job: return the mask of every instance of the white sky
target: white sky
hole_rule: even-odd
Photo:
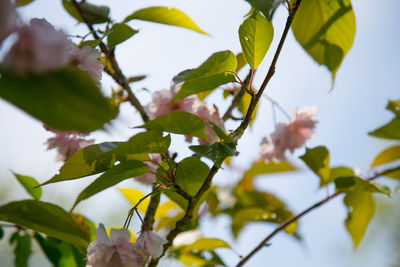
[[[290,33],[277,66],[276,73],[266,91],[288,111],[296,107],[315,105],[319,122],[315,136],[307,143],[309,147],[326,144],[331,153],[331,165],[340,164],[360,168],[363,174],[367,174],[369,165],[376,154],[390,143],[367,136],[367,132],[376,128],[390,119],[392,115],[384,110],[387,100],[400,98],[400,61],[398,15],[400,2],[396,0],[379,1],[367,0],[352,0],[356,16],[357,30],[354,44],[337,73],[335,90],[330,92],[330,74],[311,59],[296,42]],[[236,53],[240,51],[237,30],[249,8],[244,0],[169,1],[165,0],[108,1],[91,1],[97,4],[112,4],[111,17],[118,21],[135,10],[143,7],[159,5],[177,7],[190,16],[202,29],[211,34],[211,38],[184,29],[142,22],[131,22],[130,26],[141,31],[117,49],[117,57],[126,75],[149,74],[148,79],[136,84],[135,90],[145,87],[153,91],[168,88],[174,75],[187,68],[196,67],[214,52],[228,49]],[[300,232],[304,238],[302,246],[284,233],[272,240],[273,245],[262,250],[249,262],[249,266],[277,266],[376,266],[385,266],[385,256],[381,253],[365,255],[362,261],[354,259],[351,241],[344,229],[345,210],[340,198],[307,216],[300,223]],[[44,143],[50,135],[42,128],[41,123],[29,117],[6,102],[0,100],[0,122],[2,126],[0,134],[0,203],[27,198],[26,194],[14,180],[9,170],[35,177],[42,182],[54,174],[61,165],[54,163],[55,152],[46,152]],[[274,193],[285,201],[292,210],[300,211],[323,197],[325,192],[318,192],[318,179],[295,157],[304,153],[301,148],[292,158],[302,171],[296,174],[267,176],[261,178],[256,182],[261,188]],[[110,189],[80,204],[78,209],[97,223],[102,222],[111,226],[121,225],[129,205],[115,189]],[[253,224],[241,233],[237,242],[233,242],[230,233],[228,220],[223,218],[215,221],[204,222],[201,228],[207,237],[221,237],[231,243],[240,254],[245,254],[272,230],[273,226],[265,224]],[[260,139],[273,130],[271,110],[268,101],[263,101],[254,127],[248,131],[239,145],[240,156],[234,161],[238,168],[245,168],[258,157]],[[87,29],[81,26],[76,27],[74,20],[62,10],[61,1],[47,0],[38,0],[20,10],[25,21],[32,17],[42,17],[71,34]],[[90,181],[86,179],[44,187],[44,200],[59,203],[66,208],[70,207],[76,196]],[[126,140],[133,132],[128,128],[141,123],[137,113],[126,105],[121,108],[122,113],[109,133],[96,133],[97,141]],[[274,18],[275,36],[274,42],[255,79],[256,86],[261,83],[284,25],[286,11],[281,7]],[[221,185],[240,178],[240,174],[228,171],[217,174],[216,181]],[[234,265],[239,259],[230,251],[220,250],[228,265]],[[207,101],[211,104],[216,103],[224,111],[227,104],[221,104],[221,93],[216,92]],[[8,266],[10,259],[0,252],[0,266]],[[139,95],[145,104],[149,99],[149,93],[140,91]],[[108,87],[113,83],[104,74],[104,87]],[[179,139],[175,144],[178,151],[188,151],[178,146],[183,144]],[[32,266],[41,261],[40,256],[32,258]],[[121,185],[128,187],[134,185],[129,181]],[[227,124],[231,130],[236,124]],[[358,254],[364,249],[361,244]]]

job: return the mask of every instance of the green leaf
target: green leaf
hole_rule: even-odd
[[[31,245],[31,237],[29,234],[25,233],[24,234],[17,236],[19,237],[15,240],[16,244],[14,251],[15,255],[15,266],[18,267],[28,267],[28,260],[32,252]]]
[[[42,191],[40,187],[39,186],[38,188],[39,184],[34,178],[27,176],[22,175],[15,173],[13,173],[14,175],[20,183],[25,189],[34,199],[39,200],[41,197]]]
[[[218,163],[219,161],[231,156],[236,156],[240,153],[236,151],[236,146],[231,142],[223,143],[217,142],[213,144],[201,145],[189,146],[190,149],[199,155],[202,156],[206,157],[212,160],[213,160],[214,163]]]
[[[237,237],[239,233],[247,223],[252,222],[260,221],[269,222],[274,221],[276,217],[276,215],[273,211],[266,210],[259,208],[248,208],[240,210],[238,213],[237,212],[234,216],[232,220],[232,231],[234,236]]]
[[[238,72],[247,64],[246,60],[243,53],[241,52],[236,55],[237,62],[237,66],[235,71]]]
[[[9,203],[0,207],[0,220],[15,224],[25,228],[51,236],[71,243],[84,250],[87,246],[89,242],[88,238],[79,228],[69,213],[68,213],[60,207],[50,203],[33,200],[23,200]]]
[[[388,187],[384,185],[380,185],[372,183],[371,181],[365,180],[355,176],[351,176],[347,177],[340,177],[336,179],[335,178],[335,182],[336,190],[342,192],[362,192],[381,193],[385,194],[390,197],[391,195],[391,191]]]
[[[65,68],[58,71],[39,75],[30,74],[23,78],[15,76],[9,73],[2,73],[0,81],[0,96],[46,124],[48,127],[63,131],[71,131],[76,130],[82,132],[90,132],[100,128],[117,115],[117,111],[103,95],[88,74],[73,68]]]
[[[204,131],[205,125],[202,119],[195,115],[187,112],[181,111],[175,111],[162,116],[160,116],[138,127],[145,128],[149,130],[159,130],[172,133],[193,136],[204,139],[208,136]]]
[[[134,160],[122,162],[108,170],[88,186],[80,193],[71,209],[71,211],[82,201],[94,195],[127,179],[142,175],[148,172],[148,166],[140,161]]]
[[[185,246],[182,250],[184,252],[188,252],[194,250],[200,251],[207,250],[213,250],[219,248],[230,248],[230,245],[226,242],[220,239],[216,238],[200,238],[196,240],[196,241],[189,245]]]
[[[345,222],[346,228],[351,236],[353,241],[354,247],[357,247],[362,238],[363,237],[368,225],[374,214],[375,210],[375,203],[371,193],[357,192],[352,193],[347,193],[344,199],[344,202],[348,209],[348,216]]]
[[[355,17],[350,0],[308,0],[302,2],[294,18],[292,25],[293,32],[297,40],[312,58],[319,64],[327,66],[332,73],[332,78],[334,82],[336,72],[340,66],[343,59],[352,46],[355,33]]]
[[[125,23],[131,20],[136,19],[140,20],[147,21],[169,25],[180,27],[192,30],[198,32],[202,34],[208,34],[202,30],[184,13],[176,8],[172,8],[160,6],[153,6],[155,7],[150,7],[138,10],[133,13],[124,19]]]
[[[16,5],[17,7],[24,6],[34,1],[32,0],[16,0]]]
[[[387,124],[367,134],[380,138],[389,139],[393,139],[400,140],[400,118],[396,117],[394,119]]]
[[[142,80],[146,78],[146,75],[138,75],[136,76],[132,76],[128,78],[128,82],[131,83],[137,82]]]
[[[85,46],[89,46],[93,48],[94,48],[99,45],[102,41],[102,39],[98,39],[96,40],[89,40],[83,41],[79,44],[79,48],[83,48]]]
[[[178,84],[184,82],[187,76],[194,70],[196,69],[187,69],[185,70],[184,70],[179,73],[175,76],[174,76],[172,80],[175,83],[173,84]]]
[[[178,163],[176,170],[176,183],[186,192],[190,195],[194,196],[198,192],[207,176],[209,171],[209,167],[198,158],[193,156],[194,157],[189,157],[184,159]]]
[[[91,4],[86,1],[85,2],[80,4],[81,7],[86,16],[90,23],[94,24],[98,24],[103,23],[110,21],[109,17],[110,9],[106,6],[98,6]],[[73,17],[79,22],[84,22],[80,14],[70,0],[64,0],[62,1],[64,9]]]
[[[259,13],[257,12],[251,16],[244,21],[239,28],[239,37],[242,50],[247,62],[253,70],[257,69],[257,68],[264,58],[273,39],[274,30],[273,29],[272,23]]]
[[[210,56],[205,62],[201,64],[198,68],[194,69],[184,78],[185,82],[182,87],[173,100],[175,102],[183,99],[187,96],[210,90],[215,88],[226,83],[235,81],[235,77],[232,73],[236,70],[237,64],[236,56],[230,51],[220,51],[222,52],[217,52]]]
[[[0,226],[0,241],[4,236],[4,231],[1,225]]]
[[[329,152],[326,148],[326,147],[321,146],[310,149],[306,148],[305,154],[300,157],[313,172],[320,177],[320,186],[322,186],[328,183],[330,174],[329,159]]]
[[[274,13],[277,8],[282,2],[283,1],[277,0],[246,0],[252,7],[261,11],[265,16],[266,17],[271,20]]]
[[[396,145],[386,149],[378,154],[375,158],[371,165],[371,167],[376,167],[376,166],[392,162],[400,159],[400,145]]]
[[[252,179],[258,175],[262,175],[280,172],[294,171],[297,169],[292,164],[286,161],[282,161],[278,162],[270,161],[267,164],[264,160],[260,160],[255,162],[254,162],[252,166],[244,173],[243,178],[244,179]]]
[[[60,241],[56,239],[52,238],[45,238],[40,235],[41,234],[35,233],[34,238],[37,242],[46,256],[53,265],[54,266],[59,267],[59,262],[61,257],[61,253],[58,248]]]
[[[138,31],[133,29],[127,25],[123,23],[117,23],[113,25],[111,29],[111,33],[108,35],[107,40],[108,45],[111,49],[115,47],[117,45],[125,41],[131,37],[135,34],[139,32]]]
[[[396,100],[396,101],[389,100],[389,102],[387,106],[386,107],[387,109],[391,111],[399,118],[400,118],[400,100]]]
[[[86,147],[77,152],[67,160],[61,168],[58,174],[54,176],[49,180],[42,184],[43,185],[67,180],[71,180],[103,172],[113,167],[116,161],[124,161],[130,159],[137,159],[143,157],[142,153],[163,153],[167,151],[171,141],[169,135],[163,137],[161,131],[146,131],[148,132],[138,133],[125,142],[107,142]]]
[[[345,177],[352,176],[355,174],[353,169],[347,167],[341,166],[337,166],[339,167],[334,167],[330,169],[330,173],[329,177],[328,182],[329,183],[333,182],[336,179],[340,177]]]

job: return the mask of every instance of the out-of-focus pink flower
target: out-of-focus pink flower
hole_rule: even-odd
[[[297,109],[292,113],[294,113],[294,117],[292,121],[286,124],[280,123],[277,126],[275,131],[272,135],[268,137],[262,142],[261,157],[265,160],[272,160],[270,159],[283,160],[284,158],[284,152],[288,149],[291,153],[297,148],[302,146],[313,134],[317,121],[313,120],[313,116],[315,115],[316,109],[315,107],[307,107],[302,109]]]
[[[145,185],[150,185],[156,182],[156,177],[154,173],[156,172],[158,167],[157,164],[150,162],[145,162],[149,169],[149,172],[143,175],[135,177],[134,179]],[[151,154],[150,156],[152,160],[156,162],[156,163],[160,163],[162,160],[160,154]]]
[[[58,131],[46,129],[53,132],[56,134],[54,138],[49,138],[46,142],[48,146],[47,149],[49,150],[57,147],[58,154],[56,157],[56,161],[66,161],[70,157],[76,152],[82,148],[94,143],[94,139],[87,140],[83,138],[88,135],[77,132],[68,132]]]
[[[145,259],[140,255],[138,253],[139,246],[137,244],[129,242],[131,235],[127,229],[111,229],[110,234],[110,239],[107,235],[104,225],[100,224],[96,233],[96,240],[89,245],[87,252],[87,267],[142,267],[145,263]]]
[[[2,42],[9,34],[15,30],[16,26],[16,21],[17,17],[16,8],[14,2],[9,0],[0,0],[0,26],[1,24],[0,31],[0,45]]]
[[[211,144],[217,141],[218,137],[212,128],[209,122],[210,121],[216,125],[224,131],[225,130],[223,122],[219,116],[218,108],[214,107],[213,109],[208,108],[207,105],[202,103],[197,109],[195,114],[199,116],[203,121],[205,124],[205,133],[207,134],[207,138],[205,139],[199,139],[199,143],[202,144]]]
[[[143,254],[144,255],[148,257],[157,258],[161,256],[163,251],[163,245],[169,242],[152,231],[146,230],[141,233],[136,242],[140,249]]]
[[[165,115],[171,112],[178,111],[183,111],[191,113],[195,113],[194,106],[196,102],[200,102],[196,96],[192,95],[185,98],[183,100],[172,103],[171,102],[177,93],[176,89],[172,88],[171,90],[162,90],[154,93],[152,98],[152,102],[148,106],[147,108],[152,118],[155,118],[159,116]]]
[[[85,46],[80,49],[71,44],[70,55],[71,59],[71,64],[77,66],[79,69],[88,73],[96,84],[100,87],[100,82],[102,71],[104,67],[103,63],[98,59],[102,53],[89,46]]]
[[[3,62],[4,67],[22,75],[28,72],[38,73],[42,73],[58,69],[64,66],[68,63],[70,58],[68,52],[71,46],[71,43],[64,32],[55,30],[53,26],[44,19],[35,19],[30,19],[30,24],[20,27],[17,31],[17,40],[11,48]]]

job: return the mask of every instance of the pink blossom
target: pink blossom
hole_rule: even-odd
[[[3,63],[5,67],[10,69],[17,73],[22,75],[28,72],[38,73],[42,73],[58,69],[64,66],[68,63],[70,58],[67,52],[71,47],[71,43],[64,32],[55,30],[53,26],[44,19],[35,19],[30,19],[30,24],[20,27],[17,31],[17,40],[11,48],[5,58]]]
[[[266,160],[276,159],[277,160],[284,160],[284,152],[288,149],[291,153],[297,148],[305,144],[306,140],[310,138],[313,135],[315,127],[317,123],[312,117],[315,116],[316,108],[304,108],[302,109],[296,109],[294,112],[294,117],[292,121],[286,124],[280,123],[277,126],[275,132],[268,137],[262,142],[261,157]]]
[[[96,240],[89,245],[87,252],[87,267],[139,267],[144,266],[145,262],[144,258],[137,253],[139,248],[137,244],[129,242],[131,235],[127,229],[111,229],[110,234],[110,239],[107,235],[104,225],[100,223],[96,233]]]
[[[71,61],[72,65],[76,65],[79,69],[88,73],[96,84],[100,87],[100,82],[102,71],[104,67],[103,63],[98,59],[100,57],[101,53],[95,49],[89,46],[85,46],[80,49],[73,45],[71,45],[70,53]]]
[[[0,26],[1,24],[0,31],[0,45],[4,39],[12,32],[14,31],[16,27],[16,23],[17,15],[14,2],[9,0],[0,0]]]
[[[148,257],[157,258],[161,256],[163,251],[163,245],[169,242],[152,231],[146,230],[141,233],[136,242],[140,248],[142,253],[146,256]]]
[[[207,134],[207,138],[205,139],[199,139],[199,143],[202,144],[211,144],[217,141],[218,137],[212,128],[209,122],[210,121],[215,124],[224,131],[225,130],[223,122],[220,118],[218,110],[215,106],[213,109],[209,109],[206,104],[201,104],[197,109],[195,114],[199,116],[203,121],[205,124],[205,133]]]
[[[48,146],[47,149],[49,150],[57,147],[58,154],[56,157],[56,161],[66,161],[70,157],[76,152],[82,148],[87,146],[93,144],[94,139],[87,140],[83,138],[88,135],[77,132],[69,132],[57,131],[48,129],[56,134],[54,138],[49,138],[46,142]]]
[[[196,96],[192,95],[185,98],[183,100],[172,103],[171,102],[177,93],[176,89],[172,88],[171,90],[162,90],[157,92],[153,94],[152,101],[147,108],[152,118],[168,114],[168,113],[176,111],[185,111],[190,113],[194,113],[194,107],[195,103],[199,101]]]
[[[149,169],[149,172],[143,175],[135,177],[134,179],[145,185],[150,185],[156,182],[156,177],[154,173],[157,171],[158,165],[154,163],[150,162],[145,162]],[[158,154],[151,154],[151,159],[157,163],[160,163],[162,160],[161,156]]]

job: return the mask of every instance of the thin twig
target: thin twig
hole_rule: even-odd
[[[241,259],[239,263],[236,265],[237,267],[242,266],[257,252],[268,244],[269,241],[276,235],[283,230],[292,223],[299,220],[299,219],[315,209],[330,201],[332,199],[345,192],[337,191],[335,193],[327,197],[311,206],[295,216],[286,221],[282,223],[270,234],[255,247],[251,252]],[[378,173],[366,180],[370,181],[374,180],[379,177],[386,175],[392,172],[400,170],[400,166],[398,166]]]

